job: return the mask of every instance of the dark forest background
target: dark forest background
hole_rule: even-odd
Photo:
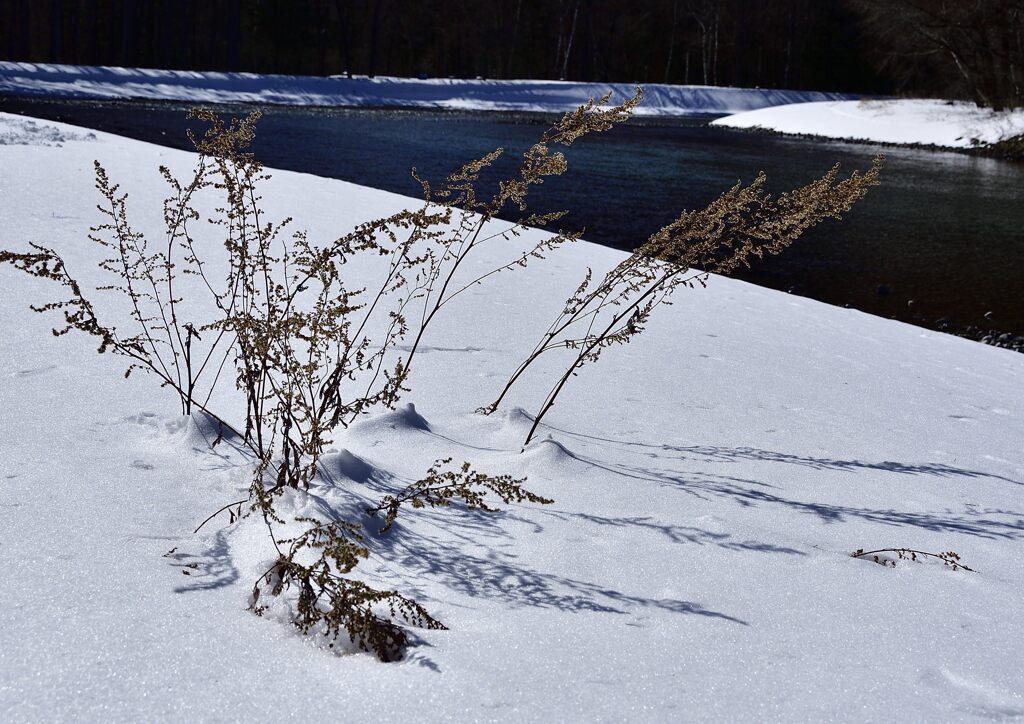
[[[1004,105],[1019,97],[1024,25],[1024,0],[412,0],[0,0],[0,59],[80,64],[320,75],[343,74],[519,78],[684,83],[830,90],[880,94],[935,94],[970,97],[990,105]],[[974,76],[1000,74],[1008,88],[983,90]]]

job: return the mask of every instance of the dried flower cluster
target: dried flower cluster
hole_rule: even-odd
[[[408,486],[397,495],[384,497],[377,506],[369,509],[370,513],[385,512],[385,524],[380,533],[388,532],[397,518],[401,506],[407,502],[414,508],[432,507],[449,507],[454,500],[461,500],[467,510],[481,510],[487,512],[498,512],[487,504],[486,494],[490,492],[507,504],[525,502],[548,504],[555,502],[534,494],[522,487],[525,478],[516,479],[508,475],[491,476],[473,471],[468,461],[455,470],[443,470],[453,459],[447,458],[438,461],[429,469],[426,477]]]
[[[293,622],[304,634],[317,630],[327,636],[331,648],[343,634],[363,650],[372,651],[384,662],[399,658],[408,643],[408,635],[395,621],[400,620],[418,627],[433,629],[446,628],[420,605],[395,591],[375,589],[348,576],[369,553],[358,524],[342,521],[325,521],[299,516],[295,522],[308,524],[308,528],[295,538],[274,540],[279,554],[276,561],[254,584],[249,608],[261,616],[267,609],[259,601],[264,590],[275,597],[292,588],[297,591]],[[304,556],[314,558],[303,563]]]

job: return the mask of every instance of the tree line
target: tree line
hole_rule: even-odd
[[[0,58],[15,60],[188,69],[320,75],[351,74],[448,77],[525,78],[678,83],[833,90],[867,93],[940,93],[972,98],[994,106],[1019,103],[1024,0],[652,0],[640,3],[631,0],[235,0],[1,0]]]
[[[921,92],[940,96],[949,90],[997,110],[1024,105],[1024,0],[853,0],[852,4],[860,13],[864,24],[877,43],[874,56],[883,71],[893,79],[898,87],[912,87]]]

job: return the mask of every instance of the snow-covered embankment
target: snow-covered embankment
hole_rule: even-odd
[[[490,418],[472,412],[490,400],[590,267],[601,273],[623,259],[621,252],[580,242],[516,273],[495,275],[457,298],[431,332],[408,384],[417,409],[368,417],[338,438],[333,477],[295,495],[296,510],[322,511],[378,497],[416,479],[439,457],[452,456],[489,472],[527,475],[531,490],[557,500],[552,506],[516,506],[506,514],[467,516],[448,510],[411,511],[360,571],[371,582],[412,594],[451,629],[417,632],[418,644],[403,663],[384,666],[368,655],[334,656],[283,624],[245,611],[253,579],[273,552],[256,522],[217,519],[193,536],[194,526],[222,504],[246,495],[247,463],[222,444],[214,451],[176,411],[177,401],[140,373],[121,380],[122,367],[80,334],[54,339],[51,320],[26,308],[54,297],[47,282],[0,267],[0,570],[0,711],[10,721],[326,719],[381,721],[959,720],[1024,717],[1024,455],[1024,355],[721,278],[659,310],[642,336],[584,369],[547,419],[542,438],[520,455],[529,417],[553,380],[540,369]],[[0,114],[0,220],[6,249],[41,241],[60,250],[74,274],[98,283],[86,229],[98,221],[91,160],[98,157],[127,191],[134,225],[160,239],[165,185],[155,169],[160,163],[184,174],[194,161],[190,154],[96,132]],[[313,240],[332,240],[359,221],[392,213],[416,201],[343,182],[276,170],[262,195],[269,220],[293,215]],[[894,570],[849,557],[855,548],[893,546],[959,552],[977,574],[902,560]],[[542,231],[483,247],[469,278],[531,247]],[[367,269],[354,265],[350,285],[359,287]]]
[[[812,102],[784,105],[743,112],[715,120],[712,125],[741,129],[754,129],[788,134],[902,145],[917,145],[964,149],[989,146],[1024,133],[1024,109],[1000,112],[978,107],[972,103],[937,100],[881,99]]]
[[[415,79],[390,77],[320,77],[41,64],[0,61],[0,94],[71,98],[168,100],[195,103],[241,103],[313,106],[434,108],[456,110],[542,112],[562,113],[610,92],[617,101],[632,96],[636,86],[628,83],[593,83],[528,80]],[[651,84],[645,86],[645,103],[634,112],[643,115],[722,115],[782,104],[852,98],[846,94],[799,91]]]

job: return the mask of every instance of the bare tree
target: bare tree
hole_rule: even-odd
[[[1024,0],[852,0],[852,5],[862,13],[865,23],[879,43],[878,52],[882,68],[892,75],[901,87],[921,86],[923,75],[933,78],[938,92],[958,83],[964,93],[978,104],[999,110],[1024,104]]]
[[[701,37],[701,57],[703,73],[703,84],[708,85],[713,85],[717,83],[718,50],[721,13],[721,0],[687,0],[688,12],[700,29]]]
[[[567,78],[569,60],[571,55],[579,11],[579,0],[575,0],[569,32],[562,59],[561,71],[559,77],[563,80]]]

